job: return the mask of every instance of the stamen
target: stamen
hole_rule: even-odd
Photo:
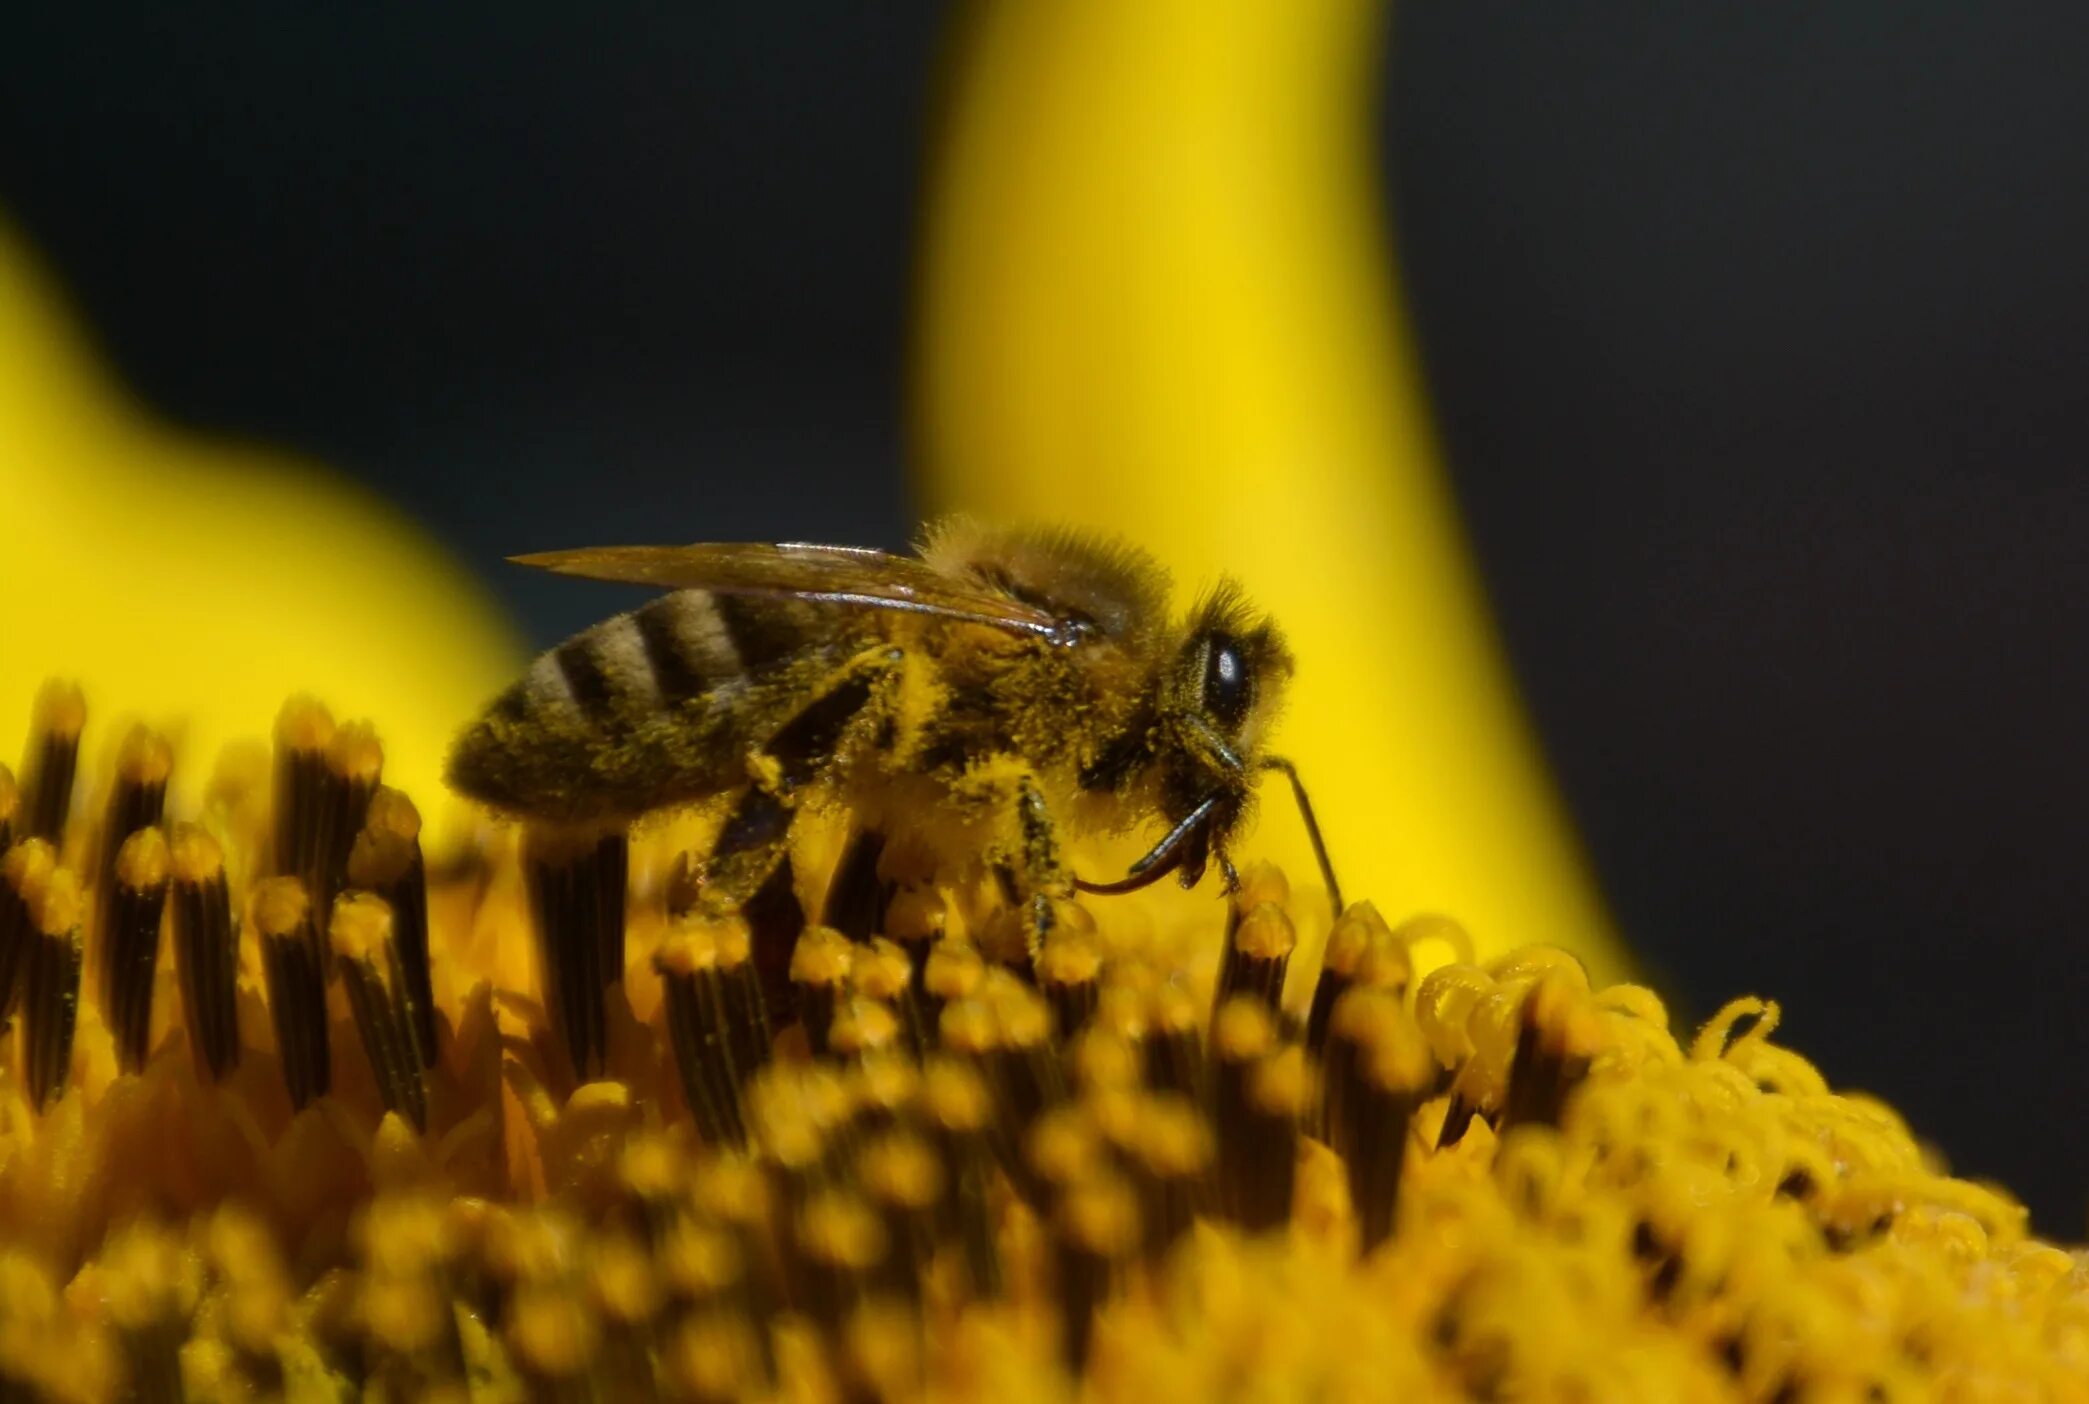
[[[1246,911],[1230,929],[1215,993],[1215,1008],[1220,1008],[1237,995],[1258,999],[1273,1016],[1280,1014],[1284,980],[1297,939],[1291,921],[1277,902],[1265,900],[1240,910]]]
[[[1095,1316],[1113,1291],[1122,1268],[1136,1256],[1142,1240],[1136,1196],[1120,1177],[1106,1172],[1097,1174],[1069,1191],[1053,1221],[1061,1321],[1061,1357],[1077,1379],[1085,1369],[1092,1348]]]
[[[844,993],[855,949],[845,934],[828,926],[811,926],[800,935],[792,960],[790,972],[796,1006],[814,1056],[828,1056],[830,1031]]]
[[[852,996],[842,1004],[831,1025],[828,1042],[835,1057],[854,1062],[889,1055],[898,1044],[901,1034],[898,1018],[889,1007],[875,1000]]]
[[[309,886],[321,911],[331,910],[332,900],[345,881],[354,843],[364,827],[372,800],[380,786],[384,755],[376,733],[367,722],[355,721],[340,725],[327,745],[316,857],[318,867]]]
[[[33,708],[31,737],[23,771],[22,788],[28,797],[21,824],[26,834],[60,846],[70,809],[80,741],[86,717],[85,700],[77,684],[52,678],[41,686]]]
[[[257,882],[251,900],[251,921],[260,944],[270,1010],[285,1082],[294,1111],[299,1111],[330,1088],[330,1062],[324,977],[317,930],[304,884],[296,877],[280,876]]]
[[[1147,1019],[1146,1080],[1155,1090],[1179,1094],[1201,1105],[1204,1099],[1207,1076],[1202,1035],[1203,1011],[1185,986],[1170,980],[1154,987]]]
[[[420,842],[421,817],[409,798],[395,788],[380,786],[370,803],[364,825],[351,850],[347,866],[347,885],[382,896],[393,912],[393,942],[400,959],[418,1056],[424,1069],[434,1066],[437,1054],[435,1009],[430,962],[426,869]]]
[[[746,1133],[740,1101],[740,1076],[734,1064],[726,1011],[727,996],[719,969],[719,944],[715,927],[700,916],[680,917],[652,959],[662,979],[668,1031],[685,1097],[706,1146],[743,1146]]]
[[[1586,1076],[1601,1037],[1600,1026],[1586,996],[1565,978],[1541,978],[1522,1005],[1517,1040],[1503,1111],[1501,1130],[1521,1124],[1557,1125],[1567,1097]]]
[[[218,842],[195,824],[176,824],[169,847],[175,953],[189,1042],[200,1069],[209,1082],[221,1081],[236,1067],[241,1055],[236,1013],[238,952],[222,855]]]
[[[894,1127],[868,1142],[858,1160],[857,1177],[880,1216],[889,1249],[876,1288],[918,1306],[935,1238],[936,1212],[944,1197],[944,1169],[931,1145],[917,1132]]]
[[[925,1054],[929,1041],[929,1032],[915,988],[919,975],[907,950],[896,942],[879,936],[857,950],[851,969],[851,986],[858,995],[889,1007],[898,1021],[901,1044],[916,1061]]]
[[[938,1240],[957,1243],[965,1270],[964,1294],[978,1299],[997,1299],[1003,1290],[1003,1275],[996,1230],[996,1215],[991,1195],[993,1162],[989,1131],[993,1116],[992,1100],[985,1082],[974,1067],[952,1056],[933,1057],[923,1072],[922,1103],[948,1188],[937,1223]]]
[[[32,837],[16,842],[0,859],[0,1018],[4,1018],[17,1002],[25,981],[29,955],[37,942],[34,908],[57,865],[56,851],[50,841]]]
[[[962,941],[945,939],[937,942],[930,951],[922,973],[923,1017],[925,1025],[939,1037],[944,1013],[952,1002],[971,998],[977,993],[985,978],[985,962],[974,946]]]
[[[37,894],[31,914],[33,931],[23,974],[23,1015],[21,1061],[29,1103],[39,1114],[62,1096],[69,1085],[83,953],[81,926],[86,904],[77,876],[68,869],[54,868]]]
[[[667,1354],[663,1375],[671,1386],[696,1404],[736,1404],[752,1390],[762,1391],[773,1379],[773,1372],[766,1367],[765,1335],[744,1313],[721,1310],[695,1314],[679,1329]]]
[[[795,1218],[793,1237],[803,1275],[803,1302],[811,1318],[830,1333],[839,1333],[845,1319],[861,1300],[890,1250],[881,1218],[854,1192],[836,1187],[815,1192]]]
[[[1371,1252],[1392,1234],[1411,1117],[1434,1086],[1437,1066],[1425,1035],[1397,996],[1384,989],[1357,988],[1343,997],[1333,1014],[1323,1118],[1331,1144],[1344,1161],[1362,1254]]]
[[[767,1064],[771,1053],[771,1020],[765,1002],[763,986],[753,958],[753,937],[749,922],[743,917],[734,917],[712,924],[717,945],[722,1004],[722,1017],[733,1068],[741,1085]]]
[[[305,883],[308,894],[318,891],[318,879],[325,866],[326,824],[326,759],[336,728],[331,712],[314,698],[301,695],[287,700],[278,715],[274,735],[273,849],[269,868],[270,874],[295,876]]]
[[[99,837],[100,849],[97,890],[103,921],[97,934],[105,949],[108,939],[106,920],[114,888],[116,860],[123,842],[136,832],[162,823],[165,792],[172,765],[173,751],[167,740],[144,726],[135,726],[128,732],[118,757],[116,777],[112,785]]]
[[[1140,1196],[1144,1255],[1150,1263],[1159,1263],[1190,1229],[1214,1155],[1211,1127],[1188,1097],[1164,1093],[1148,1096],[1141,1107],[1132,1148]]]
[[[807,923],[804,910],[796,894],[793,863],[786,853],[753,897],[742,906],[741,913],[749,925],[753,965],[770,1028],[782,1029],[795,1019],[794,991],[789,975],[796,945]]]
[[[168,889],[169,851],[160,829],[148,826],[126,837],[112,867],[107,911],[101,922],[101,1003],[122,1071],[135,1073],[143,1069],[148,1051],[163,912]]]
[[[529,828],[525,840],[525,867],[536,931],[539,979],[544,1001],[576,1081],[586,1082],[603,1076],[607,1054],[606,991],[622,979],[629,840],[622,830],[605,833],[559,829],[540,825]]]
[[[1213,1022],[1212,1045],[1213,1067],[1212,1117],[1217,1147],[1216,1211],[1250,1228],[1267,1227],[1275,1167],[1268,1158],[1273,1116],[1253,1093],[1252,1081],[1260,1065],[1279,1050],[1276,1025],[1266,1005],[1252,995],[1237,995],[1220,1008]],[[1285,1147],[1283,1173],[1287,1191],[1296,1133]],[[1288,1193],[1279,1218],[1289,1217]]]
[[[1045,942],[1036,962],[1037,980],[1050,1001],[1060,1039],[1073,1039],[1094,1015],[1099,997],[1099,978],[1102,965],[1101,952],[1094,940],[1083,932],[1058,930]]]
[[[386,900],[368,891],[342,894],[333,905],[329,931],[330,941],[364,1049],[386,1109],[404,1115],[420,1133],[427,1131],[426,1071],[413,1030],[411,1001],[402,956],[397,945],[393,912]]]
[[[601,1344],[601,1324],[580,1293],[564,1282],[526,1283],[516,1291],[506,1313],[505,1335],[514,1358],[530,1385],[532,1398],[576,1404],[593,1396],[585,1378]]]
[[[1316,1058],[1325,1056],[1329,1022],[1336,1003],[1350,989],[1358,986],[1403,992],[1412,971],[1406,950],[1372,903],[1360,900],[1340,914],[1329,934],[1306,1025],[1305,1046]]]

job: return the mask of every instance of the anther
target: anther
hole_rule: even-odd
[[[368,891],[341,894],[334,903],[329,926],[330,942],[364,1049],[386,1108],[407,1118],[419,1132],[427,1131],[426,1069],[412,1025],[412,1007],[392,909],[384,899]]]
[[[285,1082],[294,1111],[329,1090],[331,1072],[324,977],[315,921],[303,882],[294,876],[278,876],[257,883],[251,898],[252,924],[260,944],[270,1010]]]
[[[710,1147],[743,1145],[746,1135],[739,1095],[740,1076],[734,1063],[725,1013],[725,989],[719,966],[719,944],[716,930],[703,916],[680,917],[652,958],[662,980],[669,1038],[688,1105],[704,1143]]]
[[[65,868],[54,868],[37,893],[31,912],[32,935],[23,973],[23,1011],[21,1063],[30,1106],[40,1112],[63,1095],[69,1081],[76,1022],[83,951],[81,925],[86,904],[77,876]]]
[[[40,688],[32,713],[32,731],[21,784],[26,799],[18,826],[27,836],[39,838],[60,846],[71,805],[80,741],[86,717],[85,699],[76,684],[52,678]]]
[[[158,827],[145,827],[128,835],[112,864],[106,911],[100,922],[102,941],[99,962],[101,1006],[114,1041],[121,1070],[134,1073],[143,1069],[148,1051],[162,918],[168,889],[169,857],[167,842]]]
[[[241,1053],[235,1008],[238,952],[221,849],[208,833],[194,824],[176,824],[169,844],[175,953],[188,1039],[200,1070],[208,1081],[222,1080],[237,1064]]]
[[[801,934],[792,958],[790,972],[796,1006],[811,1048],[816,1056],[826,1056],[829,1051],[828,1039],[846,984],[854,953],[853,943],[840,931],[824,926],[810,926]]]
[[[622,978],[629,840],[621,830],[604,834],[533,826],[526,836],[524,864],[534,917],[540,983],[547,1012],[567,1053],[571,1073],[579,1082],[595,1079],[605,1071],[607,1052],[606,991]]]
[[[48,840],[31,837],[17,842],[0,857],[0,1019],[4,1017],[17,1001],[25,976],[29,956],[37,939],[33,909],[57,865],[56,850]]]
[[[347,885],[377,894],[387,902],[393,914],[393,940],[404,975],[410,1021],[422,1067],[433,1067],[437,1052],[435,1012],[429,949],[426,870],[420,843],[421,817],[409,798],[397,789],[380,786],[369,804],[362,831],[356,837],[347,862]]]

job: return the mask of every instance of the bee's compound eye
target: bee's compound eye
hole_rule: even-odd
[[[1237,642],[1228,636],[1218,635],[1210,640],[1207,654],[1203,692],[1204,709],[1211,719],[1230,732],[1237,730],[1244,720],[1251,701],[1252,683],[1245,658]]]

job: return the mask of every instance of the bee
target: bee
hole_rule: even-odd
[[[1016,902],[1136,890],[1172,873],[1192,888],[1214,863],[1231,891],[1239,882],[1229,851],[1249,812],[1260,775],[1287,775],[1331,896],[1340,903],[1323,842],[1295,766],[1266,747],[1294,661],[1275,623],[1253,612],[1234,583],[1222,582],[1180,619],[1168,615],[1166,573],[1140,549],[1058,529],[989,530],[952,520],[930,529],[917,556],[805,543],[593,548],[514,557],[517,562],[571,576],[665,587],[672,591],[578,634],[544,655],[461,736],[450,757],[449,780],[462,793],[515,817],[558,824],[625,824],[648,812],[714,800],[730,804],[701,872],[705,904],[727,911],[746,904],[786,857],[794,820],[808,811],[842,811],[863,830],[918,838],[931,851],[985,863]],[[1119,880],[1088,882],[1069,871],[1060,831],[1126,833],[1158,821],[1162,833]]]

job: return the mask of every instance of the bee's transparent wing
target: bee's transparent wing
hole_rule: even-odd
[[[514,562],[577,577],[678,589],[701,589],[717,593],[792,599],[928,614],[987,625],[1013,633],[1066,641],[1074,623],[997,590],[988,583],[945,574],[919,559],[870,549],[799,543],[701,543],[683,546],[618,546],[545,552],[511,557]]]

